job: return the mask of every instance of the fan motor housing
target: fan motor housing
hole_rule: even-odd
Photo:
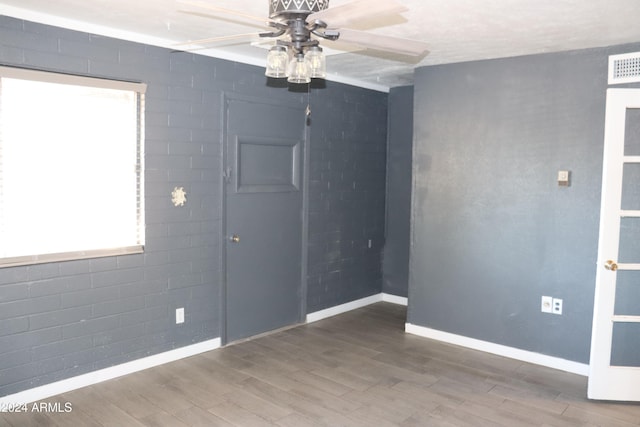
[[[282,18],[287,18],[291,16],[302,15],[308,15],[312,13],[327,9],[329,5],[329,0],[269,0],[269,16],[271,19]]]

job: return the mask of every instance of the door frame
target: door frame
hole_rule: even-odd
[[[633,391],[633,382],[622,387],[612,387],[612,383],[624,384],[626,379],[624,369],[640,370],[640,368],[627,368],[610,366],[612,340],[613,320],[615,312],[615,288],[611,283],[615,284],[617,273],[606,269],[605,264],[608,259],[617,260],[620,235],[620,225],[622,214],[620,207],[623,179],[625,118],[620,116],[620,108],[640,108],[640,89],[636,88],[607,89],[605,124],[602,187],[598,249],[590,360],[590,369],[588,383],[588,395],[589,399],[614,400],[630,400],[637,396],[637,391]],[[634,269],[629,265],[629,269]]]
[[[220,322],[220,338],[222,347],[228,344],[227,329],[227,241],[229,237],[227,226],[227,182],[228,140],[229,136],[227,127],[229,110],[228,106],[230,101],[241,101],[280,107],[290,108],[294,101],[303,108],[303,97],[292,98],[291,102],[241,94],[229,91],[222,91],[220,100],[221,106],[220,139],[221,143],[220,168],[220,188],[221,224],[220,289],[219,298]],[[298,309],[298,324],[306,321],[307,303],[308,250],[309,196],[308,192],[309,186],[310,140],[310,128],[306,122],[303,131],[302,158],[301,197],[302,195],[301,224],[302,229],[300,246],[301,257],[300,298]]]

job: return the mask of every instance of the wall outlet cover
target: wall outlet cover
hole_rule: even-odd
[[[563,299],[553,298],[552,305],[552,311],[553,313],[558,315],[562,315],[563,309]]]
[[[179,308],[177,309],[176,310],[176,324],[181,324],[185,322],[184,309],[185,308]]]

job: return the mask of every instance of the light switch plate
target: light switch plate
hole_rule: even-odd
[[[569,186],[570,180],[570,171],[565,170],[561,170],[559,171],[558,172],[558,178],[557,176],[559,186]]]

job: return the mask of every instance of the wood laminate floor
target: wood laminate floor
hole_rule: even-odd
[[[17,427],[30,426],[171,426],[376,426],[636,426],[640,426],[640,405],[587,401],[586,396],[586,378],[476,351],[445,344],[403,333],[407,308],[386,303],[380,303],[331,318],[286,330],[57,396],[46,402],[72,405],[72,412],[65,413],[0,414],[0,424]]]

